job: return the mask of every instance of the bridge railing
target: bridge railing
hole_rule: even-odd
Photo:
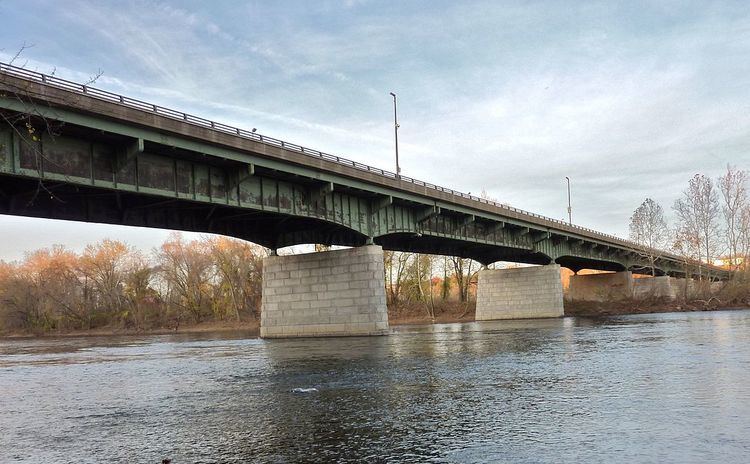
[[[224,124],[186,113],[111,92],[27,69],[0,62],[0,72],[17,77],[70,91],[116,104],[152,113],[165,117],[182,121],[186,123],[279,147],[313,157],[343,165],[385,177],[409,183],[493,206],[507,211],[553,223],[572,232],[583,232],[595,238],[612,241],[631,248],[640,249],[639,245],[616,236],[604,233],[588,228],[570,224],[564,221],[537,214],[497,202],[419,180],[341,157],[243,129]]]

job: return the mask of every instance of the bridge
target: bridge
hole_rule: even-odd
[[[311,314],[310,300],[319,301],[318,320],[306,313],[313,334],[336,334],[327,325],[356,325],[351,318],[333,323],[333,315],[321,316],[322,303],[346,301],[348,311],[357,311],[369,334],[383,331],[384,294],[362,283],[374,279],[381,282],[382,249],[459,256],[487,264],[503,261],[542,265],[515,272],[521,288],[527,274],[566,267],[576,272],[582,269],[651,274],[651,264],[637,244],[612,236],[298,145],[92,87],[5,64],[0,65],[0,214],[16,215],[224,234],[257,243],[274,250],[290,245],[315,243],[356,247],[319,256],[269,257],[264,276],[263,320],[276,321],[271,315],[297,306]],[[659,252],[653,267],[658,276],[685,278],[701,271],[680,256]],[[345,269],[336,281],[358,272],[360,278],[347,286],[316,287],[307,269]],[[484,302],[502,297],[510,286],[500,283],[498,271],[484,271],[484,287],[493,291],[484,293],[480,274],[479,297]],[[554,308],[537,313],[524,311],[519,316],[561,315],[562,299],[552,287]],[[487,317],[514,315],[508,306],[499,311],[493,301]],[[295,335],[294,329],[272,333],[275,322],[268,322],[266,335]],[[715,278],[726,279],[728,272],[703,265]],[[302,286],[306,295],[283,293],[293,286]],[[377,307],[377,320],[365,311],[360,306]],[[357,331],[340,327],[346,333]]]

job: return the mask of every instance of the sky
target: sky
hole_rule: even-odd
[[[404,175],[474,194],[484,191],[499,201],[556,219],[567,219],[566,175],[571,179],[573,223],[626,237],[630,214],[647,197],[653,197],[672,217],[671,206],[696,172],[718,177],[728,164],[750,169],[750,10],[745,2],[680,1],[628,2],[504,1],[236,1],[67,1],[0,0],[0,61],[6,62],[25,44],[29,46],[15,64],[81,82],[102,71],[95,86],[268,135],[394,171],[393,112],[391,90],[398,95],[400,165]],[[168,231],[0,216],[0,259],[20,259],[29,250],[58,243],[77,249],[106,237],[121,240],[148,251],[167,237]]]

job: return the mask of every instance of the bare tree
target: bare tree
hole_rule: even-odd
[[[457,284],[459,295],[459,300],[466,303],[469,299],[469,293],[470,286],[476,275],[481,268],[480,266],[473,267],[475,264],[474,260],[457,257],[451,257],[454,269],[454,277]]]
[[[151,306],[158,307],[157,302],[158,296],[156,292],[151,286],[154,272],[154,268],[145,256],[141,252],[134,250],[129,253],[126,265],[126,271],[123,286],[123,295],[126,309],[124,318],[125,325],[140,329],[146,328],[147,322],[147,308]],[[158,325],[163,323],[161,311],[154,311]]]
[[[747,188],[748,172],[744,170],[740,170],[728,164],[726,173],[718,178],[717,183],[722,195],[722,211],[726,222],[725,226],[726,240],[729,256],[729,263],[733,269],[737,269],[739,256],[745,251],[740,249],[740,243],[742,234],[747,232],[743,231],[742,214],[748,205]]]
[[[750,204],[747,204],[740,210],[738,222],[739,224],[738,228],[739,232],[738,239],[738,251],[740,254],[741,260],[740,264],[741,268],[747,271],[750,264],[748,260],[750,257]]]
[[[427,254],[422,254],[416,253],[409,273],[416,286],[417,299],[426,303],[428,315],[434,320],[434,302],[432,288],[432,277],[433,263],[435,256]],[[426,295],[423,285],[426,284],[428,290]]]
[[[38,195],[43,192],[51,198],[57,201],[62,202],[45,184],[42,167],[43,165],[61,168],[59,160],[46,156],[41,147],[44,141],[54,141],[61,133],[64,123],[53,121],[46,117],[45,105],[38,103],[32,90],[33,84],[26,82],[16,84],[12,79],[3,79],[0,73],[0,96],[8,97],[18,101],[23,106],[20,111],[11,113],[7,112],[0,112],[0,122],[4,122],[18,138],[25,153],[34,169],[38,170],[39,176],[35,192],[29,202],[34,202]],[[25,51],[35,46],[24,42],[8,63],[7,70],[27,67],[27,61],[20,62]],[[81,85],[86,86],[94,83],[104,74],[101,69]],[[72,96],[67,100],[72,103],[78,101],[81,96]],[[51,75],[55,73],[53,68]]]
[[[125,306],[124,283],[126,276],[126,265],[132,250],[122,242],[105,239],[101,242],[93,245],[88,245],[78,260],[78,270],[90,286],[93,292],[92,302],[99,310],[119,315]]]
[[[225,320],[228,313],[237,321],[256,318],[261,299],[263,248],[247,242],[221,237],[184,241],[179,234],[173,234],[162,246],[153,252],[152,259],[120,242],[107,240],[87,246],[80,255],[58,245],[28,253],[22,261],[10,263],[0,262],[0,331],[44,332],[119,327],[138,330],[179,325],[185,318],[196,323],[206,319]]]
[[[386,289],[387,297],[389,303],[397,303],[401,298],[404,279],[411,254],[409,253],[389,251],[387,249],[384,254]]]
[[[55,329],[88,329],[92,328],[94,309],[92,304],[93,290],[90,283],[78,270],[76,254],[60,245],[55,245],[50,248],[38,250],[28,254],[24,262],[29,278],[29,283],[37,289],[37,303],[39,310],[47,320],[55,320]]]
[[[262,267],[262,259],[265,254],[259,246],[244,241],[223,237],[212,237],[204,239],[205,248],[210,255],[216,274],[213,303],[215,315],[223,317],[226,310],[231,308],[234,319],[239,322],[243,313],[256,317],[255,312],[259,307],[261,299]]]
[[[429,308],[430,316],[434,322],[435,316],[435,306],[434,302],[433,281],[433,267],[434,261],[436,257],[433,255],[428,255],[428,280],[429,302]]]
[[[661,206],[651,198],[646,198],[642,204],[636,209],[630,219],[630,239],[638,245],[638,253],[643,257],[648,260],[652,276],[655,276],[656,261],[661,257],[663,251],[668,245],[669,237],[669,233],[663,210]]]
[[[448,275],[448,270],[449,266],[448,261],[448,257],[443,255],[443,261],[442,265],[443,271],[443,277],[441,287],[441,298],[443,301],[447,300],[450,295],[450,286],[451,288],[450,281]]]
[[[678,233],[688,252],[710,266],[719,249],[719,229],[718,225],[719,209],[718,195],[711,178],[701,174],[696,174],[689,182],[688,188],[683,192],[682,197],[676,201],[673,208],[679,219]],[[703,277],[699,266],[699,277]]]
[[[170,237],[155,253],[160,276],[166,288],[165,295],[165,300],[176,307],[177,325],[181,322],[184,312],[196,322],[201,322],[208,313],[210,302],[210,291],[213,274],[212,262],[204,243],[195,241],[188,243],[184,241],[179,233],[172,233]]]

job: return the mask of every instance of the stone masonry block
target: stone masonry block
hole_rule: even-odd
[[[570,285],[568,289],[568,296],[571,300],[588,301],[600,301],[600,302],[626,299],[633,296],[633,279],[631,271],[623,272],[601,273],[596,274],[574,275],[570,277]]]
[[[275,256],[264,259],[264,272],[261,323],[261,337],[288,337],[362,335],[377,335],[388,333],[382,249],[376,245],[349,249],[290,256]]]
[[[497,270],[481,270],[478,279],[476,320],[559,317],[563,316],[563,299],[559,265],[549,265]]]

